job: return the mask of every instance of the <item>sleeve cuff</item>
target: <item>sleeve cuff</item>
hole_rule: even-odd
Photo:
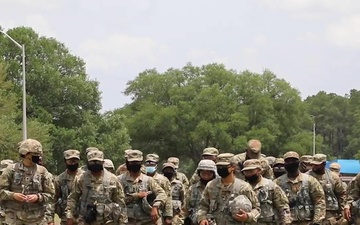
[[[246,222],[253,222],[253,218],[254,218],[251,213],[247,213],[248,218]]]
[[[158,201],[154,203],[153,206],[154,207],[160,208],[161,204],[161,202],[158,202]]]

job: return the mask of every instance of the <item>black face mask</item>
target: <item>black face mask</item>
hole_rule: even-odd
[[[254,175],[247,177],[244,178],[250,183],[254,183],[258,180],[259,176],[258,174],[254,174]]]
[[[136,173],[140,171],[142,165],[140,164],[132,164],[126,163],[127,169],[130,173],[131,172]]]
[[[69,165],[67,164],[66,166],[68,170],[73,172],[77,170],[79,166],[78,162],[77,164]]]
[[[221,168],[217,168],[217,172],[220,177],[225,178],[230,175],[229,168],[227,167],[219,167]]]
[[[284,164],[285,170],[289,173],[294,173],[298,171],[299,169],[299,161],[295,162],[287,163]]]
[[[89,170],[89,171],[93,172],[97,173],[95,172],[99,172],[103,170],[103,165],[101,164],[92,164],[87,166]]]
[[[277,178],[283,175],[284,174],[286,174],[286,171],[274,171],[274,177]]]
[[[163,172],[163,175],[169,179],[170,180],[174,175],[174,173],[172,172]]]
[[[40,156],[35,156],[33,155],[31,159],[33,163],[38,164],[39,164],[40,160]]]
[[[321,175],[325,174],[325,165],[323,164],[321,165],[324,166],[316,169],[314,168],[312,169],[314,173]]]

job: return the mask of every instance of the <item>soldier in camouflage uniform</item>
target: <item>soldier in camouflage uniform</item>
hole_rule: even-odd
[[[341,180],[341,172],[340,174],[341,167],[339,163],[335,162],[334,162],[329,165],[329,169],[340,177]],[[347,190],[347,184],[343,181],[342,180],[342,184],[345,190]]]
[[[237,178],[244,180],[244,175],[240,172],[243,167],[242,163],[243,164],[245,160],[250,159],[259,159],[261,163],[263,170],[263,177],[270,179],[273,179],[273,174],[270,166],[267,160],[266,161],[266,157],[261,154],[261,142],[258,140],[250,140],[248,143],[248,148],[247,146],[246,152],[238,154],[234,156],[234,161],[236,162],[236,166],[237,166],[235,174]]]
[[[0,172],[0,176],[4,170],[10,165],[14,163],[13,160],[5,159],[6,160],[1,160],[0,167],[1,167]],[[3,224],[5,220],[5,212],[2,206],[2,204],[0,201],[0,224]]]
[[[177,225],[182,225],[183,223],[182,213],[181,211],[184,204],[185,196],[185,191],[183,183],[180,180],[176,179],[176,169],[174,164],[170,163],[164,163],[162,167],[162,171],[164,176],[170,181],[171,185],[172,206],[173,210],[173,216],[172,223],[170,224]]]
[[[243,222],[246,224],[256,223],[260,213],[260,205],[256,195],[249,184],[242,180],[236,178],[234,174],[235,170],[235,161],[233,161],[233,154],[229,153],[224,153],[219,155],[218,155],[216,164],[217,168],[217,172],[220,178],[216,178],[208,183],[204,190],[199,206],[199,210],[197,214],[198,221],[200,225],[208,225],[215,220],[215,224],[222,225],[224,224],[231,225],[239,224],[239,222]],[[241,209],[234,210],[235,211],[229,207],[229,202],[233,199],[242,195],[246,196],[251,203],[251,210],[248,212]],[[241,204],[237,206],[241,208]]]
[[[342,214],[345,207],[350,208],[346,203],[346,191],[342,185],[342,183],[338,175],[325,168],[327,159],[327,156],[323,154],[317,154],[313,156],[313,160],[311,163],[313,169],[307,172],[307,173],[315,178],[319,181],[323,188],[325,194],[326,206],[326,217],[322,225],[328,225],[337,224],[338,222],[343,220]]]
[[[185,190],[187,190],[189,186],[189,181],[185,174],[181,172],[178,171],[179,165],[179,158],[173,157],[171,157],[167,159],[167,163],[171,163],[175,165],[176,179],[181,181],[184,186]]]
[[[108,159],[104,159],[104,168],[110,172],[114,174],[115,174],[115,168],[113,163],[112,160]]]
[[[197,183],[191,185],[185,196],[185,204],[183,208],[183,213],[185,220],[185,225],[197,225],[198,223],[196,214],[199,208],[199,205],[201,198],[203,192],[207,183],[216,178],[216,166],[213,160],[204,159],[199,162],[197,167],[196,174],[198,174],[199,180]]]
[[[351,208],[351,212],[345,208],[344,212],[344,216],[349,222],[350,220],[350,224],[356,224],[356,225],[360,224],[360,173],[358,173],[350,182],[348,185],[347,192],[347,203]]]
[[[202,159],[212,160],[212,161],[216,163],[217,155],[218,157],[219,153],[218,149],[211,147],[209,147],[204,149],[202,155]],[[189,185],[192,185],[199,182],[200,180],[200,178],[197,172],[195,170],[195,172],[192,176],[189,182]]]
[[[251,159],[244,162],[242,172],[244,173],[245,179],[252,187],[257,196],[260,203],[260,209],[261,214],[258,219],[258,224],[262,225],[271,224],[278,224],[287,225],[291,224],[292,220],[288,203],[288,199],[285,193],[276,183],[269,179],[263,178],[261,174],[262,168],[260,161],[257,159]]]
[[[5,224],[20,225],[26,224],[29,225],[42,225],[47,224],[45,216],[45,210],[46,206],[51,200],[55,193],[54,186],[51,179],[48,175],[48,171],[44,167],[37,164],[42,153],[42,147],[41,143],[33,139],[28,139],[20,143],[19,150],[21,162],[10,165],[5,169],[0,177],[0,201],[2,201],[5,211]]]
[[[73,189],[69,196],[66,209],[67,225],[74,225],[74,213],[78,205],[80,204],[78,223],[80,225],[89,224],[93,225],[112,224],[123,225],[127,223],[127,217],[124,192],[123,189],[116,176],[103,168],[104,155],[102,151],[95,150],[88,152],[87,157],[88,170],[75,177]]]
[[[147,173],[147,175],[153,178],[167,194],[167,200],[165,204],[164,209],[160,210],[162,211],[162,216],[164,220],[164,224],[171,224],[173,216],[172,199],[171,183],[170,182],[166,177],[161,174],[160,175],[157,171],[159,160],[159,156],[156,154],[148,154],[147,156],[146,154],[145,166]],[[163,222],[160,220],[157,225],[159,225]]]
[[[55,180],[55,198],[54,196],[55,202],[55,212],[61,220],[61,225],[66,225],[66,221],[67,221],[65,209],[66,209],[68,197],[72,190],[74,183],[75,177],[80,175],[84,171],[79,168],[80,152],[77,150],[70,149],[63,152],[63,156],[64,154],[64,158],[65,164],[67,169],[58,176]],[[78,208],[79,210],[80,205],[77,205],[76,210],[72,213],[75,218],[77,218],[79,214]],[[77,224],[75,220],[73,224]]]
[[[143,153],[138,150],[132,150],[127,154],[126,164],[128,171],[117,178],[121,183],[124,188],[125,194],[125,199],[127,210],[128,215],[129,225],[147,225],[154,224],[158,223],[160,216],[159,211],[164,205],[167,200],[167,196],[165,192],[153,178],[141,173],[141,169],[143,160]]]
[[[293,224],[304,225],[308,225],[309,223],[315,225],[321,225],[326,215],[326,211],[325,194],[321,185],[315,178],[307,174],[301,173],[299,170],[300,162],[299,160],[300,158],[298,153],[291,151],[284,154],[285,166],[287,173],[281,176],[274,181],[281,187],[288,197],[291,214],[293,220]]]
[[[126,163],[125,163],[121,165],[117,168],[116,173],[117,177],[118,176],[126,172],[127,172],[127,170]],[[128,149],[124,151],[125,155],[124,157],[126,161],[127,158],[127,155],[132,151],[133,151],[132,149]],[[142,165],[140,171],[144,174],[146,174],[146,169],[144,165]],[[137,149],[136,151],[138,151]]]
[[[305,173],[310,170],[311,170],[311,163],[313,159],[313,156],[309,155],[303,155],[302,157],[301,155],[300,162],[300,166],[299,168],[300,172]]]
[[[88,147],[85,151],[85,155],[87,158],[87,154],[90,152],[95,151],[99,151],[99,149],[95,147]],[[87,171],[88,170],[87,163],[85,166],[84,164],[81,168],[82,171]]]
[[[286,173],[285,167],[284,166],[285,162],[283,158],[276,158],[274,162],[273,168],[271,169],[273,169],[274,179],[275,179]]]

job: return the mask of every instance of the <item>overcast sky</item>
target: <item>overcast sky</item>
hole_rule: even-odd
[[[201,0],[66,0],[0,0],[0,24],[5,30],[18,26],[30,26],[41,35],[52,36],[69,47],[72,52],[85,60],[89,76],[99,81],[102,94],[103,110],[109,110],[123,106],[131,100],[122,94],[128,81],[134,79],[138,73],[148,68],[156,68],[161,71],[171,67],[180,68],[190,61],[197,65],[215,62],[222,62],[229,68],[240,70],[248,69],[255,72],[260,72],[267,67],[279,77],[285,79],[300,91],[303,97],[315,94],[320,90],[337,93],[343,95],[351,89],[360,89],[360,0]]]

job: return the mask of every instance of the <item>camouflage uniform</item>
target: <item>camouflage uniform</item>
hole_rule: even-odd
[[[67,169],[58,176],[56,177],[55,182],[55,197],[54,199],[56,203],[55,204],[55,212],[59,217],[61,219],[61,223],[62,225],[66,225],[66,219],[67,221],[65,209],[67,205],[67,201],[68,197],[72,190],[72,187],[74,187],[74,183],[75,177],[80,175],[83,171],[79,168],[75,171],[70,173]],[[80,160],[80,152],[77,150],[70,150],[72,149],[64,151],[64,159],[66,160],[75,158],[76,159]],[[77,217],[79,213],[78,210],[79,205],[78,204],[77,210],[73,212],[73,216]]]
[[[33,225],[40,225],[47,224],[45,216],[45,209],[47,204],[51,201],[52,197],[55,193],[54,186],[51,179],[48,175],[48,171],[42,166],[31,162],[32,166],[25,166],[28,162],[29,158],[26,158],[28,154],[35,156],[40,156],[42,153],[42,146],[40,142],[32,139],[28,139],[20,143],[19,152],[24,158],[21,162],[10,165],[5,169],[0,177],[0,200],[2,201],[5,211],[5,224],[22,225],[22,224]],[[38,195],[38,199],[35,203],[17,201],[13,198],[15,193],[21,193],[24,195]]]
[[[266,156],[266,160],[267,160],[270,167],[272,168],[275,162],[276,158],[272,156],[268,156],[267,158]]]
[[[281,187],[286,194],[289,200],[289,204],[292,218],[294,224],[306,225],[312,222],[314,224],[322,224],[322,221],[325,219],[326,211],[325,194],[321,185],[315,178],[307,174],[299,173],[296,178],[289,178],[287,174],[285,174],[276,179],[275,182],[277,184]],[[299,160],[299,154],[291,151],[284,154],[284,160],[293,158]]]
[[[218,149],[211,147],[207,148],[206,148],[203,150],[202,157],[207,156],[215,156],[219,155],[219,153]],[[189,183],[190,186],[194,184],[199,182],[200,180],[200,178],[197,172],[198,171],[195,171],[190,180]]]
[[[179,167],[179,158],[173,157],[171,157],[167,159],[167,163],[171,163],[175,165],[176,171],[176,179],[180,181],[181,181],[181,182],[184,186],[185,190],[187,190],[189,186],[189,181],[185,174],[177,171]]]
[[[97,225],[104,224],[118,224],[122,225],[127,223],[127,217],[124,192],[123,189],[116,176],[105,169],[103,169],[98,176],[94,176],[92,172],[88,170],[75,177],[73,189],[68,198],[66,210],[66,216],[68,221],[74,218],[73,214],[76,210],[79,203],[80,205],[78,223],[82,225],[85,224]],[[95,150],[87,153],[87,160],[89,164],[92,161],[96,161],[100,162],[104,160],[104,154],[100,151]],[[85,222],[87,219],[89,222]]]
[[[204,190],[199,206],[199,210],[197,214],[198,221],[199,223],[204,220],[214,219],[218,225],[224,225],[222,224],[233,225],[240,224],[240,222],[235,221],[232,216],[231,211],[229,204],[232,199],[242,195],[246,196],[250,201],[252,205],[251,207],[251,211],[247,212],[248,220],[244,223],[247,224],[256,223],[257,219],[260,214],[260,205],[256,195],[252,188],[249,184],[242,180],[238,179],[234,177],[234,183],[228,185],[224,185],[221,178],[216,178],[208,183]],[[234,154],[228,153],[218,155],[216,166],[229,166],[234,163],[232,160]],[[241,207],[241,204],[237,206]]]
[[[13,160],[5,159],[6,160],[1,160],[1,161],[0,165],[1,163],[0,176],[6,168],[10,165],[14,163]],[[3,224],[5,220],[5,212],[3,208],[2,209],[2,204],[0,201],[0,224]]]
[[[117,177],[118,176],[125,173],[126,171],[127,173],[127,169],[126,164],[125,162],[124,164],[120,165],[117,169],[115,173],[116,173]],[[127,159],[127,155],[132,151],[133,151],[132,149],[128,149],[124,151],[125,153],[125,159]],[[146,174],[146,169],[144,165],[142,165],[141,168],[141,172],[144,174]],[[139,150],[134,150],[137,151]]]
[[[300,162],[300,168],[299,166],[300,172],[305,173],[311,169],[310,163],[312,162],[313,158],[313,156],[309,155],[303,155],[302,157],[301,155]]]
[[[188,191],[186,192],[184,205],[183,210],[183,217],[189,220],[187,223],[185,222],[186,225],[190,224],[195,225],[197,225],[197,218],[196,214],[199,208],[199,204],[201,199],[202,194],[205,188],[206,184],[200,181],[200,175],[199,177],[199,181],[196,183],[191,185]],[[212,171],[214,174],[214,179],[216,176],[216,167],[215,162],[214,162],[210,160],[201,160],[198,165],[196,174],[199,174],[199,171]]]
[[[126,195],[125,199],[127,210],[129,225],[148,225],[153,224],[150,214],[153,206],[159,209],[163,206],[167,200],[167,196],[165,192],[154,179],[142,173],[140,173],[138,177],[131,177],[129,171],[117,177],[123,187]],[[142,152],[138,150],[132,150],[127,156],[127,160],[130,162],[142,162],[143,160]],[[146,198],[140,199],[137,194],[141,192],[148,192],[148,196]]]
[[[286,173],[286,171],[284,167],[284,165],[285,163],[283,158],[276,158],[274,162],[273,168],[271,169],[273,169],[274,179],[275,179],[282,175]]]
[[[329,167],[330,170],[338,175],[340,178],[341,180],[341,175],[340,173],[341,167],[339,163],[334,162],[330,164]],[[347,189],[347,185],[344,181],[340,181],[342,182],[342,186],[343,186],[346,191]]]
[[[271,224],[278,224],[278,223],[283,225],[287,224],[291,224],[292,220],[288,203],[288,199],[285,193],[276,183],[269,179],[263,178],[260,174],[259,180],[255,183],[250,183],[253,189],[257,196],[260,203],[260,209],[261,214],[258,219],[258,224],[262,225]],[[258,169],[262,169],[261,162],[257,159],[245,160],[242,171],[245,171]]]
[[[250,140],[248,143],[248,147],[246,151],[246,152],[235,155],[233,160],[236,164],[237,168],[238,167],[235,174],[237,178],[244,180],[244,175],[241,173],[242,165],[246,159],[259,159],[261,163],[264,172],[263,177],[270,179],[273,179],[273,173],[271,168],[265,156],[261,154],[261,142],[257,140]]]
[[[160,186],[165,192],[167,196],[167,200],[162,210],[162,217],[165,218],[169,218],[169,219],[173,217],[172,198],[171,184],[169,180],[167,178],[160,174],[156,172],[156,169],[154,173],[147,173],[147,175],[153,178]],[[159,161],[159,156],[156,154],[149,154],[145,156],[147,157],[146,158],[145,162],[150,162],[155,163],[157,168],[157,166]],[[158,225],[162,224],[162,223],[161,219],[157,224]]]
[[[325,225],[331,225],[343,220],[342,213],[345,207],[350,208],[346,204],[346,191],[343,186],[339,176],[327,169],[325,169],[325,174],[318,174],[311,170],[306,173],[316,178],[319,181],[323,188],[325,194],[326,206],[326,217],[323,223]],[[319,165],[327,162],[327,156],[323,154],[317,154],[313,156],[313,160],[310,165]]]
[[[360,173],[358,173],[350,182],[348,185],[347,192],[347,204],[350,205],[351,209],[351,223],[356,225],[360,224]]]

